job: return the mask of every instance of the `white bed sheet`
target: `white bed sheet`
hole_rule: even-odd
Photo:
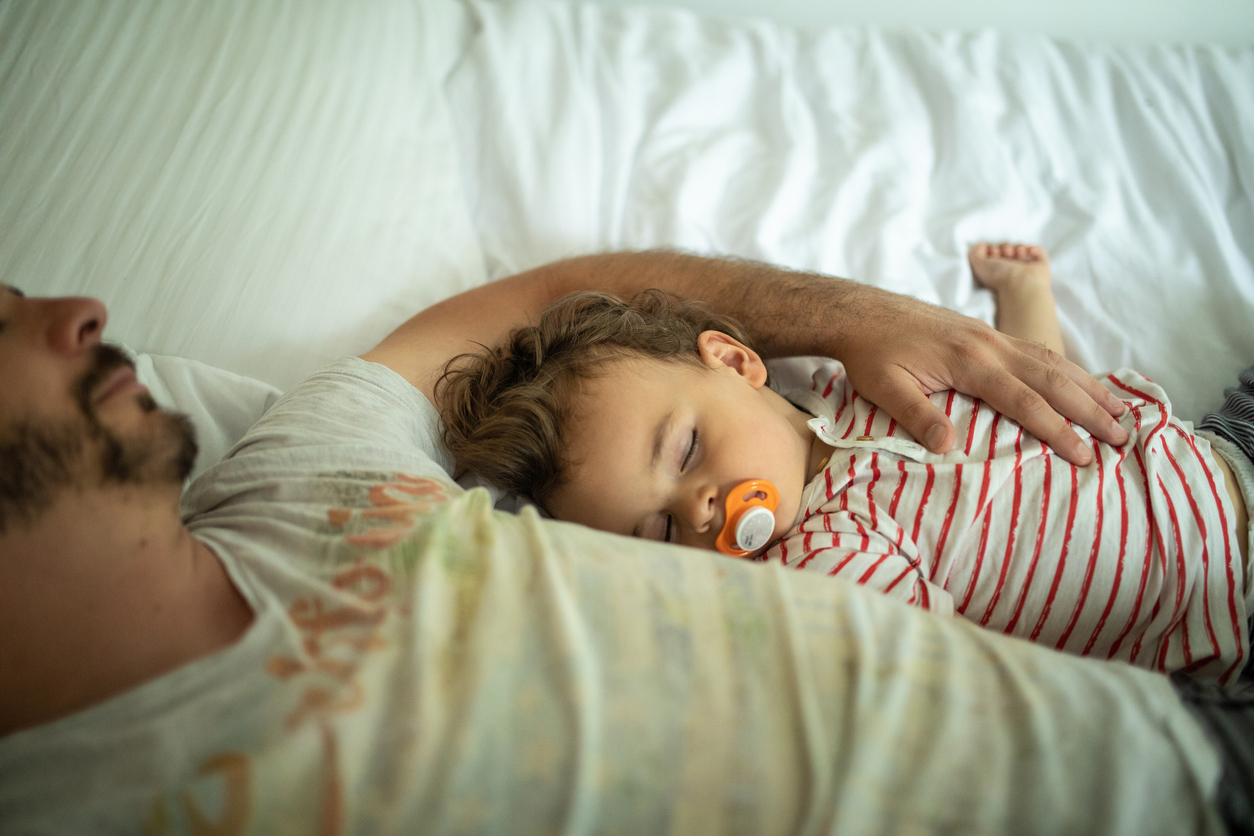
[[[49,0],[0,3],[0,277],[33,293],[94,295],[110,304],[110,335],[140,351],[193,361],[168,368],[183,384],[152,380],[224,446],[244,423],[231,401],[256,407],[333,356],[363,351],[415,310],[477,283],[565,255],[610,249],[674,246],[850,276],[992,320],[992,299],[972,284],[962,253],[981,238],[1039,241],[1052,249],[1064,330],[1073,358],[1092,371],[1131,364],[1163,383],[1186,418],[1218,405],[1223,388],[1254,355],[1254,49],[1081,47],[1045,38],[992,32],[970,35],[839,28],[802,32],[766,23],[730,24],[675,10],[467,0],[379,0],[348,6],[282,2],[92,4]],[[202,363],[263,381],[232,394],[219,374],[195,386]]]
[[[32,294],[96,296],[107,303],[112,317],[106,334],[142,352],[184,357],[286,388],[338,355],[362,353],[416,311],[484,280],[481,258],[461,192],[455,149],[439,83],[463,44],[463,9],[451,0],[364,0],[352,3],[309,3],[304,0],[86,3],[73,0],[0,2],[0,277]]]
[[[730,24],[676,10],[471,0],[479,31],[447,85],[469,201],[491,275],[498,276],[577,252],[667,246],[740,256],[859,279],[992,320],[992,299],[972,283],[964,252],[976,240],[1036,241],[1050,248],[1068,356],[1092,372],[1132,365],[1164,385],[1183,418],[1195,418],[1221,402],[1222,391],[1254,355],[1254,48],[1080,46],[1044,37],[994,32],[968,34],[835,28],[804,32],[766,23]]]

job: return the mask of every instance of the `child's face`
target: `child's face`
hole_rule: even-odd
[[[556,517],[608,531],[713,550],[724,521],[726,496],[732,488],[749,479],[771,480],[781,496],[772,540],[784,534],[794,522],[807,476],[813,435],[805,425],[808,417],[764,385],[767,371],[756,354],[726,335],[711,331],[703,333],[699,345],[706,368],[687,363],[631,359],[613,363],[603,375],[586,383],[570,431],[570,479],[553,494],[548,505]]]

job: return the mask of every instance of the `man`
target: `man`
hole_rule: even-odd
[[[1087,452],[1049,403],[1113,444],[1124,440],[1101,389],[1079,371],[1040,348],[1004,339],[980,323],[869,288],[752,265],[665,254],[620,254],[563,261],[454,298],[419,314],[361,359],[345,358],[291,390],[222,462],[179,497],[193,442],[183,421],[155,409],[124,360],[101,342],[107,312],[91,299],[36,300],[0,290],[0,683],[0,829],[9,832],[602,832],[1221,832],[1211,797],[1218,767],[1214,752],[1163,680],[1128,668],[1068,658],[895,605],[848,585],[587,532],[571,526],[493,513],[481,492],[463,493],[449,480],[431,400],[438,369],[472,340],[487,343],[567,290],[593,286],[622,294],[650,286],[705,299],[749,323],[767,353],[827,353],[846,361],[856,385],[937,450],[952,445],[953,429],[920,393],[952,384],[988,400],[1079,461]]]

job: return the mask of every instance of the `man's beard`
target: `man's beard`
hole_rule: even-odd
[[[112,345],[97,345],[91,367],[74,385],[72,394],[81,414],[54,425],[46,421],[24,420],[0,432],[0,534],[15,523],[32,526],[63,490],[111,484],[140,486],[167,483],[181,485],[193,468],[197,449],[194,428],[186,416],[162,411],[146,391],[136,397],[143,411],[160,413],[162,427],[142,438],[129,438],[116,434],[100,422],[91,397],[100,384],[120,367],[134,367],[124,353]]]

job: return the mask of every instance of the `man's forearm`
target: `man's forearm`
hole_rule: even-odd
[[[874,297],[885,292],[842,278],[788,270],[748,260],[702,257],[674,251],[647,251],[586,256],[548,265],[540,270],[548,273],[552,299],[576,290],[597,289],[625,297],[653,287],[685,298],[701,300],[746,326],[758,351],[768,357],[815,354],[840,358],[841,336],[848,332],[847,323],[875,314]]]
[[[650,288],[709,303],[720,312],[740,320],[750,332],[756,348],[766,357],[813,353],[840,358],[841,340],[855,311],[871,307],[863,302],[867,293],[895,296],[842,279],[790,271],[750,261],[703,257],[672,251],[634,251],[582,256],[549,264],[462,293],[415,315],[363,357],[390,366],[433,398],[433,385],[445,363],[457,354],[500,342],[513,329],[535,321],[548,305],[567,293],[582,290],[598,290],[626,297]]]
[[[948,450],[956,434],[949,418],[926,398],[929,393],[954,388],[980,398],[1014,419],[1073,463],[1087,464],[1093,454],[1063,419],[1065,415],[1108,443],[1122,444],[1128,435],[1110,416],[1122,414],[1123,405],[1080,368],[1037,344],[1008,338],[982,322],[920,301],[842,279],[785,270],[749,261],[705,258],[666,250],[591,255],[557,262],[460,294],[416,315],[363,357],[392,367],[435,402],[435,384],[445,363],[456,355],[500,342],[512,329],[534,321],[550,303],[566,293],[591,288],[625,296],[653,287],[687,298],[701,300],[743,323],[764,357],[817,353],[844,361],[852,384],[935,452]]]
[[[954,387],[986,401],[1020,423],[1075,464],[1086,464],[1093,456],[1063,419],[1069,417],[1109,443],[1122,444],[1127,435],[1110,416],[1122,414],[1122,405],[1080,368],[1034,343],[1011,340],[980,321],[920,301],[844,279],[786,270],[746,260],[704,258],[676,252],[657,251],[609,254],[572,259],[540,269],[549,272],[552,298],[579,289],[602,289],[624,297],[650,287],[706,302],[743,323],[764,357],[815,354],[833,357],[845,363],[852,383],[934,451],[947,450],[955,438],[951,421],[925,397],[929,393]]]

